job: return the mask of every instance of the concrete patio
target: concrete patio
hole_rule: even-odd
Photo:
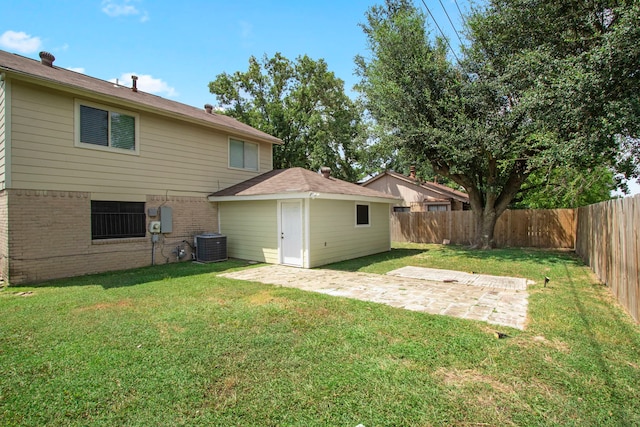
[[[399,308],[486,322],[492,324],[524,330],[526,323],[528,302],[527,279],[472,274],[418,267],[405,267],[390,272],[384,275],[323,269],[304,269],[279,265],[268,265],[219,275],[224,277],[294,288],[331,295],[385,304]]]

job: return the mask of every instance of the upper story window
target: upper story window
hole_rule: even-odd
[[[76,101],[76,146],[122,152],[126,153],[139,154],[139,116],[135,113],[80,101]]]
[[[369,204],[356,203],[356,226],[370,226],[370,221]]]
[[[244,169],[255,171],[259,170],[259,159],[258,144],[233,139],[229,139],[229,166],[233,168]]]

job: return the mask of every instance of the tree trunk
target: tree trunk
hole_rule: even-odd
[[[475,226],[475,235],[474,240],[472,243],[472,247],[478,249],[491,249],[495,247],[494,236],[494,231],[498,216],[494,208],[486,208],[485,209],[474,212]]]

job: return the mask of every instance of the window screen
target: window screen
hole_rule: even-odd
[[[134,151],[136,148],[136,120],[135,116],[84,105],[80,105],[80,141],[81,143]]]
[[[259,169],[258,164],[258,146],[257,144],[231,139],[229,142],[229,167],[252,170],[256,171]]]
[[[356,207],[356,225],[369,225],[369,205],[361,204],[357,204]]]

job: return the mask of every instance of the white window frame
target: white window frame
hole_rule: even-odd
[[[113,152],[132,155],[139,155],[140,147],[140,115],[137,113],[92,102],[76,99],[75,98],[74,118],[75,122],[74,143],[75,147],[91,149],[101,151]],[[81,106],[89,107],[106,111],[109,113],[109,121],[111,112],[134,117],[134,135],[135,141],[133,150],[112,147],[111,145],[107,146],[98,145],[89,143],[85,143],[81,141]],[[109,131],[108,142],[111,144],[111,127],[109,124]]]
[[[354,220],[355,224],[355,227],[361,228],[362,227],[370,227],[371,225],[371,210],[370,203],[366,202],[355,202],[354,206],[355,216]],[[367,223],[365,224],[358,224],[358,206],[367,206]]]
[[[228,167],[231,169],[259,172],[260,168],[260,144],[243,140],[236,138],[231,138],[231,136],[228,140]],[[232,141],[239,142],[243,143],[243,147],[248,144],[256,147],[256,151],[255,149],[256,155],[256,168],[252,168],[244,166],[246,163],[244,157],[244,152],[243,155],[243,167],[233,166],[231,163],[231,145]]]

